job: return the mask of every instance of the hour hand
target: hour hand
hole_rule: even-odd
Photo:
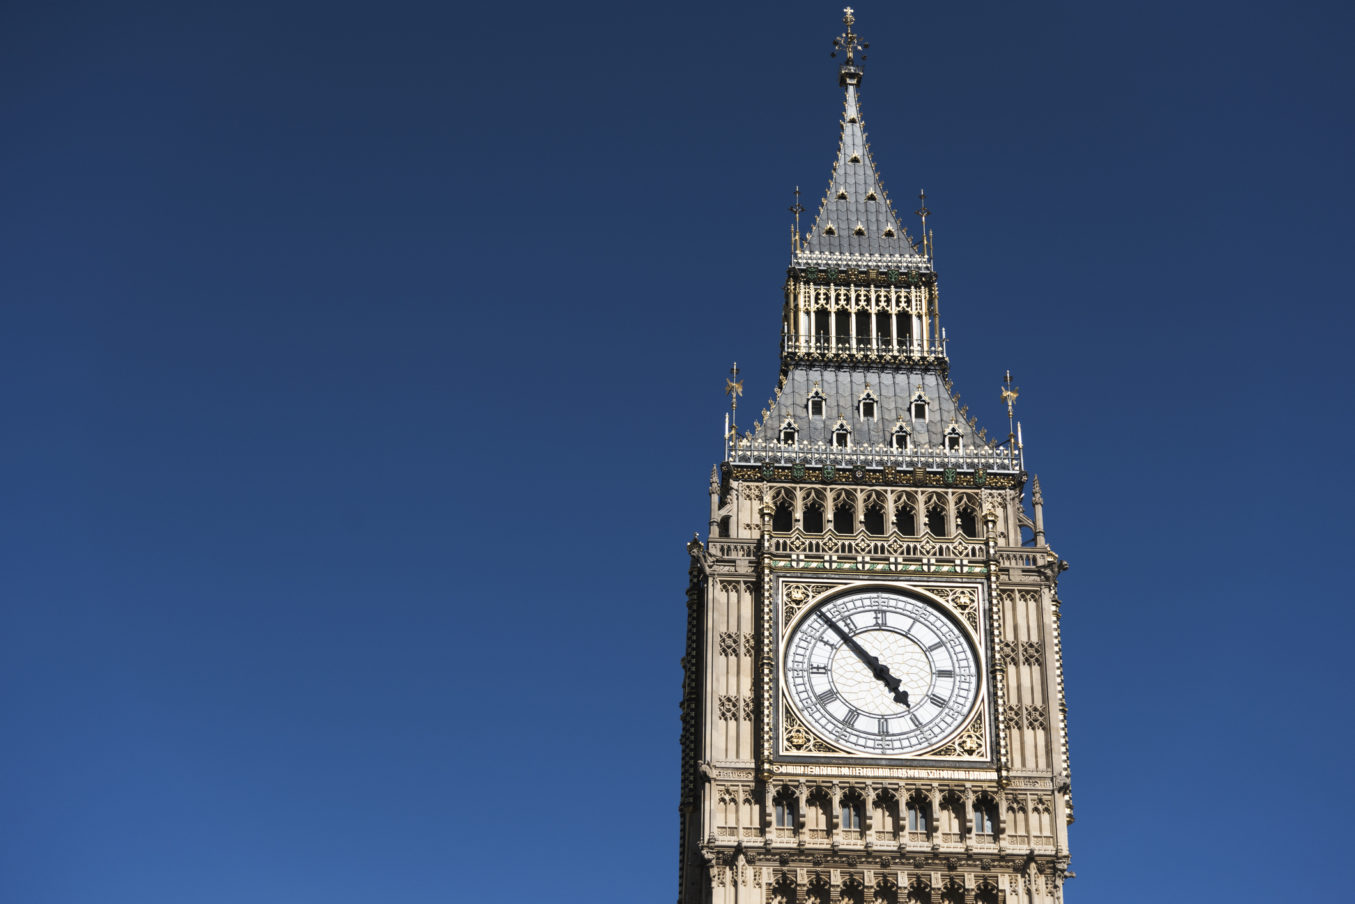
[[[820,616],[829,626],[871,671],[874,677],[883,683],[890,690],[894,701],[906,707],[910,706],[907,691],[901,689],[901,681],[889,672],[888,668],[826,614],[820,610]]]

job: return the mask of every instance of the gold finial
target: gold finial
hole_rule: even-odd
[[[860,51],[860,59],[863,63],[867,57],[864,52],[870,45],[859,41],[859,36],[852,30],[855,23],[854,10],[850,7],[845,7],[843,21],[846,28],[845,32],[833,40],[834,49],[830,56],[836,58],[839,52],[845,53],[845,60],[840,69],[840,85],[845,86],[859,82],[861,72],[856,63],[856,54]]]
[[[730,429],[731,435],[737,435],[736,415],[738,398],[743,392],[743,382],[737,379],[739,370],[735,361],[730,370],[731,377],[726,379],[725,393],[729,395],[731,400],[731,408]]]
[[[797,184],[794,191],[795,203],[788,209],[794,214],[794,228],[792,244],[792,251],[800,251],[800,215],[805,209],[800,202],[800,190]]]
[[[1001,398],[1006,402],[1009,418],[1009,435],[1008,439],[1009,449],[1009,459],[1012,459],[1015,453],[1015,447],[1017,438],[1016,427],[1014,423],[1014,403],[1019,394],[1019,387],[1012,386],[1012,377],[1008,369],[1005,374],[1004,385],[1001,391]]]
[[[930,212],[925,203],[925,190],[920,190],[919,195],[920,207],[914,213],[921,218],[921,233],[923,241],[923,255],[930,258],[930,244],[928,239],[927,218]]]

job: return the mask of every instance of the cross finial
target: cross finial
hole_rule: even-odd
[[[840,81],[843,85],[854,84],[859,80],[861,73],[856,64],[856,53],[860,51],[860,60],[864,61],[866,57],[864,51],[869,47],[868,43],[859,42],[859,36],[852,30],[855,22],[854,11],[851,7],[845,7],[843,21],[846,28],[845,32],[833,40],[834,48],[831,56],[836,58],[839,52],[845,53],[845,60],[841,67]]]

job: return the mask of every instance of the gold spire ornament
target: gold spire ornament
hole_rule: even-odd
[[[743,392],[743,381],[737,379],[739,370],[735,361],[730,370],[731,377],[726,379],[725,393],[730,396],[731,404],[731,422],[730,429],[731,435],[737,433],[736,416],[738,398]]]
[[[1019,387],[1012,386],[1012,377],[1008,369],[1005,374],[1004,385],[1001,391],[1001,398],[1006,403],[1009,419],[1009,435],[1008,439],[1009,449],[1009,457],[1015,454],[1016,432],[1014,420],[1014,403],[1019,395]]]

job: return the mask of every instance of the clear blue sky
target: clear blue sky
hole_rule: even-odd
[[[686,542],[706,519],[705,479],[719,451],[724,371],[739,360],[754,410],[772,390],[792,187],[821,195],[836,147],[840,96],[828,50],[841,16],[837,3],[310,4],[14,4],[0,16],[0,380],[3,415],[0,900],[17,904],[442,902],[456,900],[672,901],[676,893],[677,726]],[[1352,148],[1352,6],[1347,3],[1006,3],[858,5],[858,29],[870,43],[862,106],[882,179],[904,213],[927,188],[956,387],[990,431],[1001,426],[1000,373],[1014,371],[1030,466],[1043,478],[1051,543],[1073,564],[1062,585],[1075,804],[1070,902],[1303,900],[1340,896],[1350,796],[1349,519]]]

